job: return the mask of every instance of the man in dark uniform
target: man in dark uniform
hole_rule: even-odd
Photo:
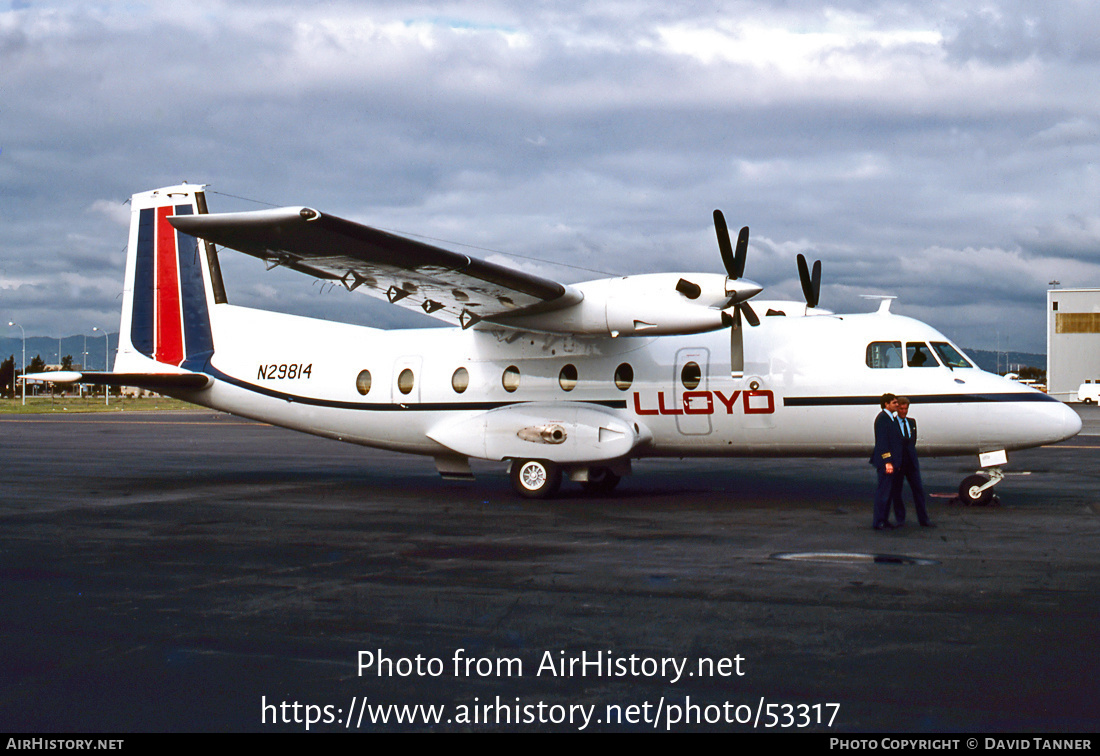
[[[899,474],[893,504],[896,522],[899,528],[905,521],[905,507],[902,499],[903,483],[902,478],[908,481],[912,492],[919,523],[924,527],[936,527],[928,516],[916,448],[917,432],[916,420],[907,417],[910,404],[908,397],[897,397],[897,418],[902,437],[903,449]]]
[[[890,504],[894,499],[895,490],[900,487],[901,477],[900,465],[904,452],[901,431],[896,419],[897,399],[895,395],[887,393],[882,395],[880,402],[881,410],[874,422],[875,444],[870,462],[877,470],[877,483],[874,497],[873,528],[877,530],[889,529],[893,527],[888,521]]]

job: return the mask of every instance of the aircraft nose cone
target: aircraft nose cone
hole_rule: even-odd
[[[1078,413],[1067,405],[1063,404],[1061,406],[1063,413],[1063,426],[1062,430],[1063,434],[1060,440],[1064,440],[1072,437],[1078,434],[1081,430],[1083,426],[1082,420]]]

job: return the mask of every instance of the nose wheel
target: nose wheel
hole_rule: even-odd
[[[998,466],[988,469],[989,474],[979,473],[966,477],[960,484],[958,495],[960,502],[967,505],[982,506],[990,504],[994,498],[993,487],[1004,479],[1004,473]]]
[[[985,506],[992,500],[993,492],[992,487],[986,487],[990,482],[990,477],[980,474],[976,474],[967,477],[960,484],[958,494],[960,501],[966,505],[979,506]]]

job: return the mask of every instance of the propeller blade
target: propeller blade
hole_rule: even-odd
[[[813,302],[808,306],[813,307],[817,307],[819,301],[821,280],[821,261],[817,260],[814,264],[812,274]]]
[[[808,307],[813,308],[817,306],[820,294],[821,264],[820,260],[814,262],[812,276],[808,267],[806,259],[800,252],[797,256],[797,263],[800,281],[806,302]]]
[[[760,325],[760,321],[758,317],[746,301],[737,305],[737,310],[742,313],[745,319],[751,326],[755,327]]]
[[[730,276],[738,280],[743,275],[746,263],[749,234],[749,228],[746,226],[740,230],[736,249],[734,264],[736,273],[737,274]]]
[[[799,253],[796,259],[798,271],[804,297],[807,302],[808,306],[813,297],[812,294],[812,284],[806,258],[803,254]]]
[[[735,269],[735,261],[734,252],[731,244],[727,225],[723,215],[720,210],[716,209],[713,214],[715,228],[720,251],[723,263],[729,277],[736,279],[741,276],[734,273]]]
[[[742,377],[744,372],[744,350],[743,331],[739,328],[730,328],[730,345],[731,377],[738,378]]]

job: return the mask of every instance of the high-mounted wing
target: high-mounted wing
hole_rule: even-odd
[[[568,307],[581,301],[583,295],[572,287],[403,237],[303,207],[236,213],[172,216],[168,220],[181,232],[264,259],[270,268],[280,265],[326,280],[342,283],[349,290],[362,289],[365,293],[464,327],[499,316],[545,312]]]

